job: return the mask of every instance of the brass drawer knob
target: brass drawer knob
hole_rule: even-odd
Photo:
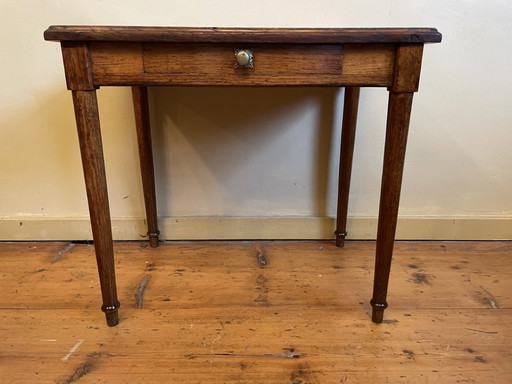
[[[253,68],[253,51],[250,49],[235,49],[234,53],[235,59],[235,63],[234,67],[237,68]]]

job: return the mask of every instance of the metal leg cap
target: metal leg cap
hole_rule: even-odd
[[[375,323],[382,323],[383,319],[384,311],[388,306],[387,302],[381,303],[377,303],[372,299],[370,302],[372,306],[372,321]]]
[[[118,325],[119,321],[118,312],[117,309],[115,312],[111,312],[105,313],[107,324],[109,327],[113,327],[117,325]]]
[[[335,231],[336,239],[336,246],[340,248],[342,248],[344,247],[345,237],[347,236],[347,232],[341,232]]]
[[[120,304],[117,300],[113,306],[102,305],[101,310],[105,313],[107,324],[110,327],[116,326],[119,322],[118,311]]]
[[[384,312],[384,310],[382,309],[373,308],[372,311],[372,321],[375,323],[379,324],[383,322]]]
[[[152,248],[158,247],[159,243],[159,236],[160,232],[158,231],[154,233],[152,233],[148,232],[149,241],[150,247],[154,247]]]

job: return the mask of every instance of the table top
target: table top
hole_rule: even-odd
[[[68,26],[56,25],[48,28],[44,33],[44,39],[52,41],[95,41],[118,42],[159,42],[182,43],[242,43],[321,44],[344,44],[355,43],[359,44],[390,43],[412,44],[417,43],[436,43],[441,41],[442,35],[434,28],[225,28],[161,27],[135,26]]]

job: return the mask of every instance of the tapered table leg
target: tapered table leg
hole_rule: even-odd
[[[132,92],[136,125],[142,182],[147,221],[149,242],[151,247],[158,247],[159,233],[157,219],[156,196],[155,185],[154,168],[152,148],[149,109],[147,87],[132,87]]]
[[[389,98],[385,147],[379,214],[377,237],[375,270],[373,296],[371,300],[372,310],[372,322],[379,323],[383,322],[383,313],[387,306],[386,300],[396,228],[402,178],[409,123],[413,97],[413,93],[400,93],[390,92]]]
[[[353,155],[357,118],[360,87],[345,87],[345,93],[341,141],[338,192],[337,218],[335,234],[337,247],[343,247],[347,232],[346,230],[349,194]]]
[[[103,301],[102,310],[105,314],[108,326],[114,326],[118,324],[118,309],[120,304],[117,298],[111,225],[104,161],[96,95],[96,91],[72,91],[73,99],[85,181],[89,206],[90,217]]]

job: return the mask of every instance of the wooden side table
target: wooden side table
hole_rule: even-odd
[[[103,301],[108,326],[117,326],[119,304],[116,287],[111,225],[96,92],[100,86],[131,86],[132,90],[150,246],[158,246],[158,230],[147,90],[148,86],[298,86],[346,87],[343,117],[337,216],[335,235],[338,248],[344,246],[353,149],[360,87],[388,87],[389,98],[376,250],[374,287],[371,301],[373,322],[379,323],[383,321],[394,241],[406,145],[413,95],[418,89],[424,43],[440,43],[441,35],[435,28],[387,28],[383,29],[343,28],[313,29],[130,27],[92,26],[51,26],[44,33],[45,39],[61,43],[67,86],[72,92]]]

